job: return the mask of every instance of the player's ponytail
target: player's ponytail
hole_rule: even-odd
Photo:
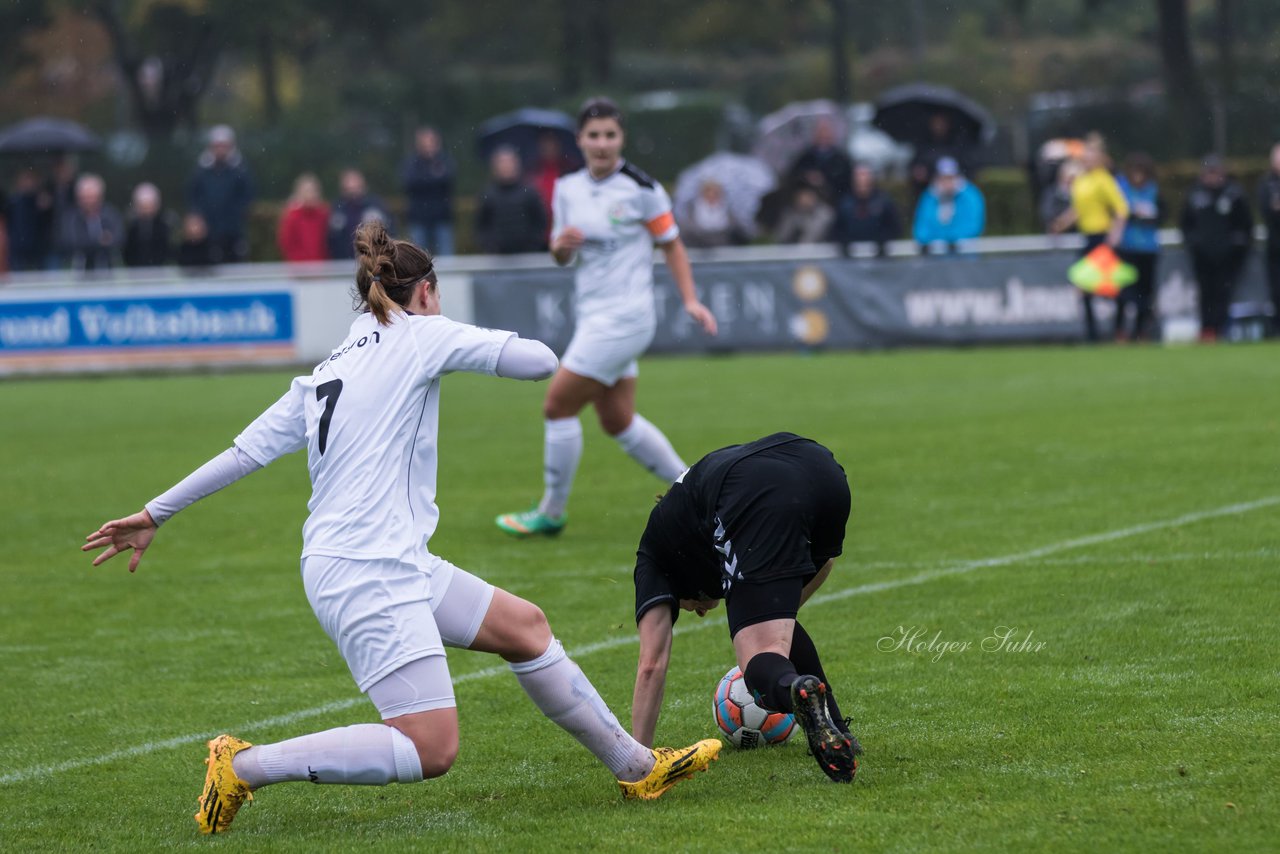
[[[433,287],[438,283],[431,255],[411,242],[392,239],[381,221],[371,220],[360,225],[355,232],[354,245],[357,263],[355,300],[357,308],[363,308],[371,312],[380,325],[389,325],[393,314],[400,312],[410,301],[415,287],[425,279]]]

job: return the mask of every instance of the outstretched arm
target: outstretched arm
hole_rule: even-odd
[[[664,603],[651,608],[643,614],[637,626],[639,634],[639,654],[632,708],[632,736],[646,747],[652,747],[656,726],[664,696],[665,682],[670,657],[673,624],[670,608]]]
[[[521,380],[542,380],[552,376],[558,365],[558,361],[554,353],[542,341],[512,337],[505,342],[497,361],[496,372],[499,377]]]
[[[262,467],[238,447],[233,446],[208,462],[170,489],[147,504],[144,509],[127,517],[106,522],[96,531],[88,535],[82,552],[106,547],[93,561],[94,567],[124,551],[132,549],[133,554],[129,564],[129,572],[135,571],[161,524],[184,508]]]

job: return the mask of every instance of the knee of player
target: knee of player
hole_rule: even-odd
[[[552,634],[547,617],[540,607],[532,603],[526,602],[521,614],[520,622],[521,630],[520,635],[521,645],[525,648],[521,650],[532,658],[543,654],[551,642]]]
[[[426,744],[420,743],[416,745],[424,779],[431,779],[443,776],[450,770],[456,759],[460,747],[456,736],[443,742],[438,741]]]
[[[507,618],[505,649],[501,650],[501,656],[509,662],[518,663],[532,661],[544,655],[554,638],[544,612],[536,605],[526,600],[517,600],[518,604],[510,613]]]
[[[602,411],[598,410],[599,422],[604,432],[615,438],[630,427],[633,417],[632,413]]]

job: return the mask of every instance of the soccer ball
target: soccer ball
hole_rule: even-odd
[[[735,666],[718,682],[713,699],[713,711],[717,725],[733,745],[743,749],[751,749],[762,745],[783,743],[790,738],[796,727],[794,718],[791,714],[769,711],[758,705],[754,697],[747,687],[740,668]]]

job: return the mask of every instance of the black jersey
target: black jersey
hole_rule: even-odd
[[[785,577],[813,575],[828,560],[840,554],[850,505],[849,491],[844,472],[826,447],[791,433],[777,433],[755,441],[714,451],[693,465],[653,509],[638,548],[635,575],[637,622],[648,609],[665,602],[676,614],[679,600],[729,598],[736,583],[757,583]]]

